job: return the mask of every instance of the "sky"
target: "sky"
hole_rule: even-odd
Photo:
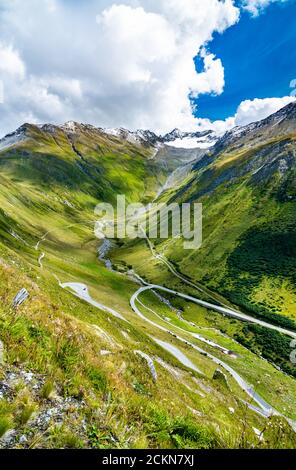
[[[141,128],[163,133],[177,128],[188,131],[210,129],[222,132],[236,125],[244,125],[263,118],[295,99],[291,94],[296,86],[290,87],[291,80],[296,79],[296,54],[295,49],[296,29],[293,25],[296,11],[296,0],[83,0],[0,0],[0,136],[12,131],[25,122],[60,124],[70,120],[87,123],[102,127],[124,127],[132,130]]]
[[[274,3],[260,15],[253,17],[246,12],[241,14],[240,21],[221,35],[214,34],[213,40],[209,46],[211,51],[221,59],[224,67],[225,83],[223,92],[220,96],[201,95],[197,102],[199,116],[214,119],[225,119],[235,113],[237,105],[244,100],[269,97],[281,97],[290,92],[289,87],[290,82],[296,77],[296,28],[295,21],[296,7],[295,2]]]

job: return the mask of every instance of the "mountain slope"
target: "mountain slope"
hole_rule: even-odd
[[[296,227],[295,223],[296,203],[296,141],[295,102],[264,120],[229,132],[219,140],[213,148],[195,163],[192,173],[178,189],[170,187],[161,195],[161,201],[178,202],[203,202],[203,243],[198,251],[183,249],[183,239],[154,240],[157,252],[164,254],[178,271],[199,285],[204,299],[226,304],[263,320],[296,330],[296,301],[295,278],[296,256],[295,247]],[[221,327],[240,342],[275,363],[294,376],[296,371],[289,358],[291,350],[288,338],[284,340],[277,335],[272,339],[261,330],[248,327],[232,327],[225,322]],[[141,242],[127,243],[126,255],[122,250],[114,256],[134,265],[137,270],[141,269],[137,260],[137,254],[141,249]],[[146,273],[151,282],[169,283],[169,276],[164,275],[163,266],[159,263]],[[286,344],[284,353],[279,346],[282,339]]]
[[[206,170],[212,169],[215,150],[209,155],[202,149],[172,149],[145,132],[138,133],[112,132],[74,123],[68,123],[63,126],[35,126],[27,124],[0,142],[0,169],[2,177],[0,191],[0,374],[0,447],[86,447],[103,448],[147,447],[156,448],[273,447],[295,447],[295,435],[283,415],[294,426],[296,386],[293,378],[279,370],[233,338],[233,332],[242,334],[241,322],[225,318],[218,313],[146,285],[131,270],[132,266],[147,279],[158,276],[159,283],[183,292],[187,288],[152,256],[145,243],[127,244],[113,240],[108,248],[94,237],[94,207],[99,201],[114,202],[118,193],[125,194],[129,201],[151,202],[161,186],[168,188],[164,196],[180,200],[195,197],[195,190],[208,194],[207,182],[198,183]],[[167,251],[189,272],[199,253],[188,255],[172,244]],[[165,183],[167,176],[185,166],[173,179],[173,184],[186,173],[187,183],[178,191]],[[20,288],[26,288],[30,296],[19,308],[13,308],[13,300]],[[265,441],[259,441],[255,430],[264,430]],[[272,425],[266,430],[266,418]],[[196,169],[188,177],[193,164]],[[255,396],[249,389],[254,386]]]
[[[177,250],[175,245],[166,252],[179,266],[182,270],[223,295],[237,305],[259,315],[271,316],[277,314],[296,320],[295,263],[296,256],[295,247],[296,227],[295,223],[296,201],[296,104],[292,103],[263,121],[231,131],[218,141],[214,148],[195,165],[191,180],[175,194],[166,196],[173,200],[203,202],[204,229],[202,248],[196,252]]]

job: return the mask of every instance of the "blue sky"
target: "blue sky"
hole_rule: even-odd
[[[277,3],[271,4],[260,16],[252,17],[246,12],[242,12],[240,22],[226,30],[222,35],[215,33],[214,38],[208,45],[210,51],[222,60],[225,76],[225,85],[223,93],[218,96],[211,94],[200,95],[196,101],[198,106],[196,114],[201,118],[224,119],[235,114],[237,107],[243,100],[256,98],[281,97],[290,94],[289,84],[291,80],[296,78],[296,1],[281,4]],[[202,66],[201,61],[197,60],[197,71]]]

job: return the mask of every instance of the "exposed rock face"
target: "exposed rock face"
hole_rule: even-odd
[[[96,127],[92,125],[70,121],[62,125],[46,124],[37,126],[41,131],[52,134],[62,130],[67,136],[88,132],[102,134],[112,137],[118,138],[136,144],[147,146],[157,147],[165,145],[171,145],[178,148],[209,148],[215,145],[215,151],[220,151],[224,148],[235,144],[238,149],[242,143],[252,145],[256,142],[264,141],[268,137],[284,135],[295,132],[296,118],[296,102],[292,102],[272,115],[261,121],[256,122],[243,126],[238,126],[225,133],[224,135],[218,135],[212,130],[207,130],[192,132],[188,132],[175,129],[168,133],[163,135],[159,135],[152,131],[139,129],[134,132],[124,128],[108,128]],[[29,132],[33,125],[25,123],[14,132],[7,135],[0,140],[0,150],[10,147],[27,138]]]
[[[81,415],[81,411],[85,405],[85,401],[72,397],[64,397],[56,392],[47,398],[42,398],[42,389],[46,380],[45,376],[22,369],[14,367],[4,368],[4,379],[0,381],[0,399],[4,400],[9,403],[13,403],[20,387],[29,395],[31,400],[34,400],[36,407],[32,413],[26,425],[20,425],[16,428],[8,429],[0,439],[0,449],[11,448],[24,448],[29,447],[30,443],[41,433],[47,436],[53,426],[60,426],[66,423],[70,430],[72,428],[80,438],[87,440],[87,424],[85,420]]]
[[[15,297],[13,301],[13,307],[15,308],[21,305],[29,296],[29,295],[28,291],[24,288],[22,288]]]
[[[221,151],[227,147],[238,149],[243,145],[247,145],[250,147],[264,142],[274,137],[278,138],[282,136],[287,136],[290,134],[295,134],[296,130],[296,102],[292,102],[277,112],[260,121],[249,124],[245,126],[238,126],[225,133],[217,142],[214,148],[215,151]]]
[[[159,135],[149,130],[140,130],[132,131],[122,128],[104,128],[98,127],[88,124],[79,123],[70,121],[62,125],[46,124],[35,126],[41,131],[47,134],[53,135],[63,132],[71,141],[75,135],[84,134],[103,136],[123,140],[135,144],[141,145],[145,147],[151,147],[160,148],[166,145],[172,146],[178,148],[208,148],[214,145],[218,141],[218,137],[212,130],[208,130],[200,132],[184,132],[176,129],[171,132],[164,135]],[[25,123],[14,132],[7,135],[0,140],[0,151],[14,146],[18,143],[30,138],[30,131],[34,130],[34,125]]]

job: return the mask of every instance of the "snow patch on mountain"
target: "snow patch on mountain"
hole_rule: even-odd
[[[230,130],[226,132],[220,140],[218,144],[220,147],[232,144],[232,143],[237,141],[237,140],[246,136],[258,135],[258,131],[263,133],[266,128],[270,131],[274,128],[277,135],[282,124],[291,125],[291,132],[295,130],[296,114],[296,100],[285,106],[275,113],[262,120],[258,121],[242,126],[237,126]]]
[[[138,144],[143,144],[156,145],[160,141],[160,137],[153,132],[148,130],[138,130],[133,132],[123,128],[100,128],[99,130],[108,135],[123,139],[131,143]]]
[[[193,149],[198,148],[202,149],[206,149],[212,147],[215,143],[215,141],[210,141],[206,139],[198,139],[191,137],[186,137],[184,138],[176,139],[165,144],[176,148]]]
[[[5,150],[13,146],[22,141],[26,138],[25,134],[26,133],[19,129],[13,133],[9,134],[0,140],[0,151]]]
[[[193,149],[198,148],[202,149],[206,149],[212,147],[216,143],[218,139],[218,135],[214,131],[210,130],[206,130],[201,132],[183,132],[178,129],[174,129],[173,131],[169,133],[162,137],[163,142],[167,145],[172,146],[176,148]]]
[[[122,128],[108,128],[106,129],[102,129],[102,132],[115,137],[124,139],[132,143],[149,145],[157,147],[164,145],[171,146],[177,148],[192,149],[196,148],[207,149],[214,145],[218,139],[218,137],[214,132],[209,130],[201,132],[197,132],[193,133],[180,131],[179,129],[175,129],[169,133],[163,135],[158,135],[151,131],[147,130],[139,130],[132,132]]]
[[[77,129],[77,126],[75,122],[73,121],[69,121],[67,122],[62,126],[64,130],[68,131],[72,133],[75,133]]]

